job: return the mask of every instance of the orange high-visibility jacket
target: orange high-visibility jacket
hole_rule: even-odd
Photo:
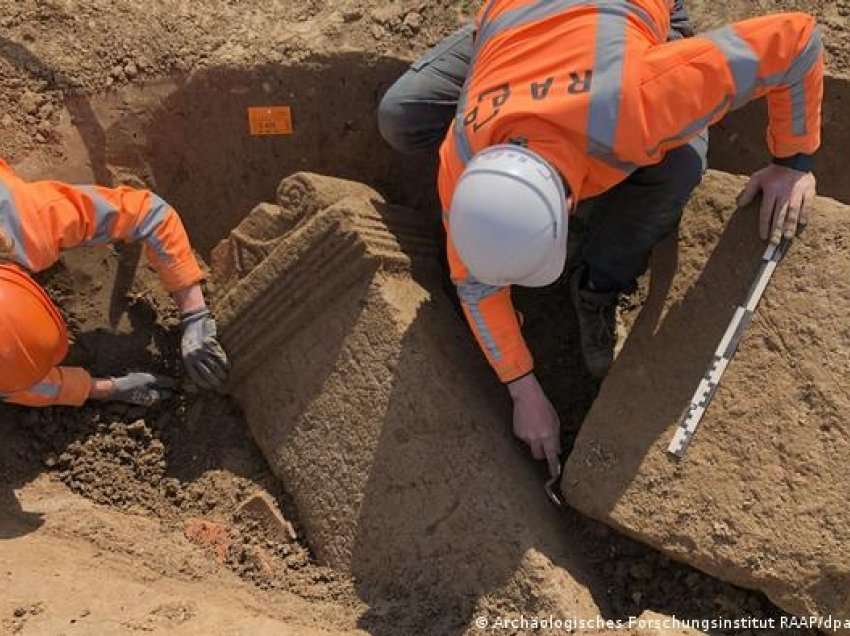
[[[43,271],[56,263],[62,250],[79,246],[98,245],[119,241],[125,242],[144,241],[148,258],[159,274],[167,290],[171,292],[192,286],[204,277],[193,253],[184,227],[176,211],[152,192],[122,187],[113,189],[95,186],[76,186],[50,181],[28,183],[19,178],[6,163],[0,160],[0,261],[11,262],[30,272]],[[52,370],[45,379],[27,391],[0,396],[3,401],[31,406],[64,405],[81,405],[88,398],[91,382],[89,373],[79,368],[59,367]]]
[[[439,190],[447,233],[450,270],[469,322],[483,351],[503,382],[514,380],[533,370],[533,359],[522,337],[508,288],[490,287],[470,277],[452,242],[448,220],[453,191],[466,163],[477,152],[491,145],[520,141],[555,165],[568,185],[575,201],[591,197],[612,188],[639,167],[658,163],[668,150],[682,145],[730,111],[766,94],[769,109],[768,148],[778,162],[809,158],[819,147],[823,88],[823,44],[814,18],[802,13],[779,14],[743,21],[688,39],[665,43],[670,21],[668,0],[607,0],[600,2],[573,0],[490,0],[480,11],[471,71],[459,102],[458,114],[440,150]]]

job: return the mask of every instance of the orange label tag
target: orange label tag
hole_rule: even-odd
[[[249,107],[248,112],[250,131],[251,136],[280,135],[290,135],[293,131],[290,106],[274,106],[272,107]]]

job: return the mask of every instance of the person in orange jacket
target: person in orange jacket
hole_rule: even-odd
[[[64,249],[110,243],[143,241],[147,256],[179,308],[182,318],[182,354],[185,370],[201,389],[218,389],[226,380],[230,362],[217,339],[216,324],[208,309],[200,285],[203,276],[178,213],[154,193],[123,187],[74,186],[52,181],[26,182],[0,159],[0,401],[34,407],[57,405],[80,406],[89,399],[114,401],[149,406],[169,396],[174,386],[173,380],[146,373],[134,373],[118,378],[94,378],[84,369],[60,366],[69,349],[67,328],[59,310],[31,275],[55,264]]]
[[[800,13],[777,14],[743,21],[694,37],[689,27],[682,28],[683,2],[667,0],[488,0],[473,25],[457,33],[421,58],[385,95],[379,108],[379,126],[387,141],[401,151],[427,149],[441,140],[439,182],[451,275],[469,323],[487,359],[514,399],[514,433],[529,445],[535,458],[548,460],[552,473],[559,471],[559,418],[535,376],[533,358],[524,340],[510,293],[511,285],[542,286],[556,282],[564,274],[569,216],[579,212],[589,225],[574,268],[566,277],[580,327],[582,354],[590,374],[602,379],[613,360],[617,298],[645,271],[652,247],[677,229],[683,209],[706,167],[707,127],[756,98],[766,97],[769,116],[767,143],[773,162],[753,175],[738,200],[743,207],[761,193],[760,233],[775,242],[794,235],[807,221],[807,207],[816,194],[812,157],[819,147],[823,90],[823,44],[814,17]]]

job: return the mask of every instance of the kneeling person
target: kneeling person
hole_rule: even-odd
[[[84,369],[60,366],[69,348],[67,329],[60,312],[30,273],[43,271],[57,262],[63,249],[109,243],[143,241],[148,258],[177,304],[182,316],[182,358],[188,375],[201,389],[218,389],[226,380],[230,362],[217,339],[216,325],[208,309],[200,285],[203,276],[177,212],[152,192],[122,187],[113,189],[95,186],[79,187],[57,182],[24,182],[0,159],[0,401],[28,406],[81,405],[89,399],[118,401],[149,406],[168,396],[175,382],[147,373],[133,373],[119,378],[94,378]]]
[[[451,273],[469,323],[485,355],[514,399],[514,433],[529,445],[536,459],[548,458],[551,471],[558,472],[559,418],[535,377],[533,358],[524,340],[510,294],[511,285],[541,287],[561,278],[565,265],[569,215],[581,210],[589,227],[570,279],[571,296],[578,315],[583,357],[590,373],[602,379],[613,360],[616,300],[645,271],[652,248],[678,228],[683,208],[705,169],[707,127],[756,98],[767,97],[769,117],[767,139],[773,162],[753,176],[738,201],[743,206],[762,192],[760,234],[775,241],[793,235],[806,220],[806,205],[815,195],[812,158],[819,146],[823,89],[823,45],[813,17],[799,13],[778,14],[739,22],[696,37],[670,38],[671,14],[683,3],[657,0],[615,0],[607,3],[488,0],[481,11],[474,29],[468,28],[414,66],[385,96],[379,114],[385,139],[401,150],[428,148],[454,100],[457,112],[440,150],[439,186]]]

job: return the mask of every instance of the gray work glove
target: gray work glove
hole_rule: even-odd
[[[220,389],[227,380],[230,364],[226,353],[217,339],[217,331],[216,324],[209,310],[204,309],[183,315],[181,323],[182,329],[182,356],[185,369],[193,382],[202,389]]]
[[[130,404],[138,406],[149,407],[172,396],[176,383],[173,379],[146,373],[131,373],[125,376],[112,379],[114,389],[108,400]]]

